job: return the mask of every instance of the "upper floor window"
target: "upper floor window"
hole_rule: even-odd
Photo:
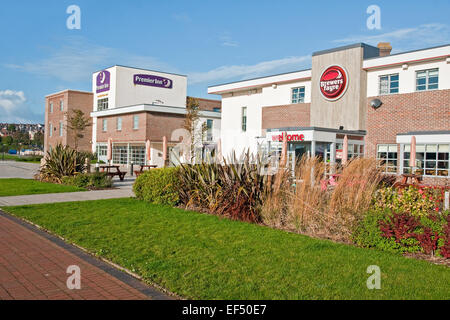
[[[221,112],[221,108],[213,108],[213,111],[216,112]]]
[[[99,99],[97,103],[97,111],[107,110],[108,108],[108,98],[103,98],[105,99]]]
[[[246,132],[247,128],[247,107],[242,107],[241,118],[241,127],[243,132]]]
[[[428,70],[417,71],[416,74],[416,91],[433,90],[438,89],[438,84],[439,78],[438,69],[430,69]]]
[[[103,119],[102,122],[102,131],[105,132],[107,131],[107,119]]]
[[[50,113],[53,113],[53,103],[50,103]]]
[[[386,75],[380,76],[379,89],[379,93],[380,95],[384,95],[398,93],[399,91],[399,74],[394,74],[390,75]]]
[[[291,103],[293,104],[300,103],[304,103],[305,97],[305,87],[298,87],[296,88],[292,88],[292,96]]]
[[[120,117],[119,116],[116,120],[116,128],[119,132],[120,131],[122,130],[122,118]]]
[[[60,111],[63,111],[64,109],[64,104],[63,100],[60,100]]]
[[[133,129],[139,129],[139,117],[138,115],[134,115],[133,118]]]

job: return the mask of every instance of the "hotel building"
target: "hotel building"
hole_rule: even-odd
[[[342,160],[343,140],[346,135],[349,142],[348,157],[363,156],[380,159],[386,172],[398,174],[410,172],[409,159],[412,136],[416,138],[417,173],[421,174],[428,180],[440,183],[448,183],[450,176],[449,164],[450,152],[450,44],[442,46],[395,54],[391,54],[390,43],[380,43],[377,47],[359,43],[313,53],[311,69],[223,84],[209,87],[208,93],[220,95],[222,99],[222,120],[221,129],[222,152],[225,157],[233,151],[239,153],[248,149],[252,152],[280,152],[283,134],[288,134],[290,159],[297,159],[306,153],[323,157],[324,161],[334,163]]]
[[[167,138],[168,146],[169,164],[177,164],[179,160],[183,161],[183,155],[178,146],[186,135],[183,129],[186,116],[187,84],[187,76],[121,66],[114,66],[94,73],[92,78],[93,88],[93,109],[90,114],[93,120],[92,135],[92,151],[97,153],[99,160],[107,161],[107,152],[108,140],[112,138],[112,163],[120,165],[141,164],[151,164],[160,167],[164,166],[163,138]],[[221,102],[216,100],[202,99],[197,99],[199,104],[199,131],[204,124],[206,131],[200,142],[196,146],[196,155],[201,157],[207,151],[215,148],[219,136],[221,121]],[[145,144],[148,139],[151,144],[151,162],[146,161],[146,149]]]

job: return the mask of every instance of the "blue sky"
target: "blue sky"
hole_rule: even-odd
[[[0,55],[0,122],[44,122],[45,95],[65,89],[91,90],[91,75],[94,71],[117,64],[139,67],[188,75],[188,95],[208,98],[207,86],[254,77],[310,68],[312,52],[358,42],[364,42],[375,45],[381,41],[390,41],[395,52],[417,49],[450,43],[450,0],[410,1],[290,1],[243,0],[211,1],[168,1],[138,0],[122,1],[108,0],[34,1],[3,1],[0,13],[1,46]],[[73,4],[81,7],[81,30],[70,30],[66,28],[67,7]],[[381,8],[381,30],[369,30],[365,24],[369,15],[365,12],[370,4]]]

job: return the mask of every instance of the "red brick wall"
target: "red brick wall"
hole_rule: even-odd
[[[168,140],[171,141],[171,137],[174,130],[181,128],[183,128],[185,116],[181,115],[162,113],[142,112],[140,113],[127,114],[105,117],[99,117],[97,121],[97,142],[107,142],[108,138],[112,138],[114,142],[144,142],[148,139],[153,142],[162,141],[164,136],[167,136]],[[133,115],[139,115],[139,129],[133,129]],[[122,130],[118,131],[116,125],[118,116],[122,118]],[[107,132],[102,131],[103,119],[107,119]]]
[[[427,131],[450,130],[450,90],[437,90],[435,91],[417,92],[413,93],[389,95],[376,97],[369,97],[367,101],[369,105],[367,115],[367,133],[365,141],[366,147],[365,154],[369,157],[375,157],[377,144],[389,143],[390,144],[396,144],[396,134],[414,131]],[[375,110],[370,105],[370,101],[376,98],[380,99],[383,103],[381,107]],[[440,179],[426,178],[424,183],[446,183],[447,179]],[[400,156],[400,151],[398,146],[398,153]]]
[[[262,129],[266,129],[288,127],[310,127],[310,103],[302,103],[300,104],[293,104],[278,106],[262,107]]]
[[[213,111],[214,108],[221,108],[221,101],[217,100],[208,99],[200,98],[193,98],[196,99],[198,101],[200,110]]]
[[[72,130],[68,130],[67,124],[66,113],[76,109],[82,110],[89,119],[92,111],[93,101],[93,97],[92,93],[73,91],[69,90],[46,97],[45,114],[45,127],[44,148],[45,152],[48,151],[49,146],[54,147],[59,143],[73,147],[74,147],[74,135]],[[87,128],[84,133],[83,131],[84,137],[78,141],[78,150],[91,151],[92,128]],[[60,121],[63,121],[63,137],[60,136],[59,131]],[[53,133],[51,138],[49,134],[50,122],[53,126]],[[64,105],[63,111],[60,110],[60,101],[62,98]],[[50,103],[53,102],[53,113],[50,112]]]

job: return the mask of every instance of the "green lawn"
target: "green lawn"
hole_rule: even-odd
[[[13,207],[4,208],[8,212],[32,221],[59,235],[141,275],[146,279],[158,284],[186,298],[205,299],[450,299],[450,268],[379,251],[363,249],[245,223],[168,207],[153,205],[133,199],[115,199],[94,201]],[[369,265],[378,265],[382,271],[381,290],[368,290],[366,286],[367,275],[366,270]]]
[[[10,179],[0,179],[0,197],[7,196],[26,195],[35,194],[58,193],[68,192],[85,191],[85,189],[76,187],[42,182],[36,180],[26,179],[20,179],[12,178]]]
[[[1,153],[0,156],[0,160],[4,161],[7,160],[19,162],[24,162],[40,164],[40,160],[38,159],[41,157],[33,156],[22,156],[6,154]]]

